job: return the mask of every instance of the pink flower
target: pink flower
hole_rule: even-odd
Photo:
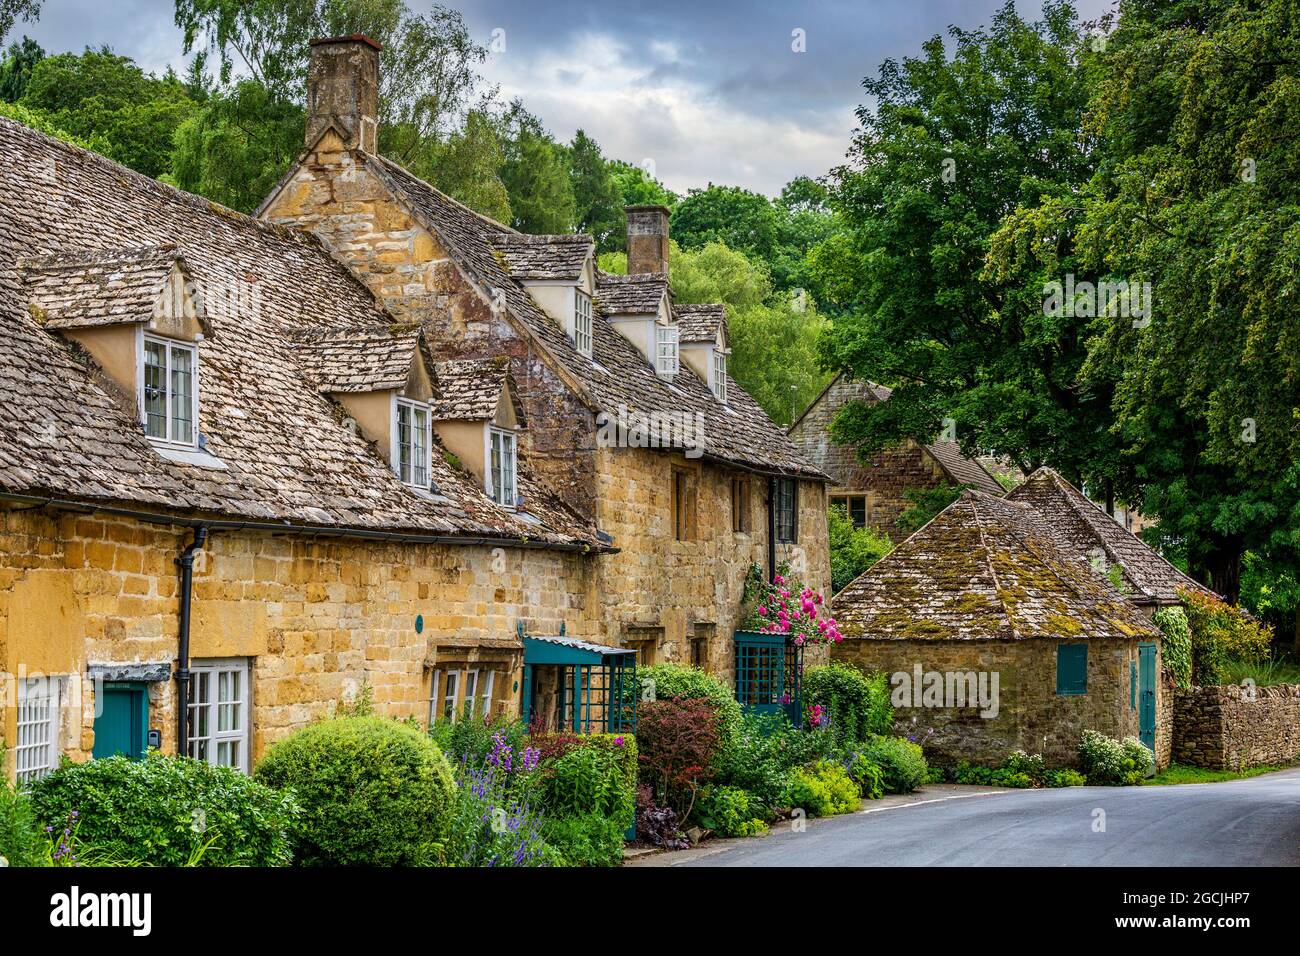
[[[795,637],[794,643],[798,646],[802,646],[804,643],[804,639],[803,635],[799,635]]]
[[[784,577],[778,574],[773,577],[773,583],[780,585],[785,583]]]
[[[768,614],[768,610],[766,606],[761,606],[757,609],[760,616],[765,616]]]

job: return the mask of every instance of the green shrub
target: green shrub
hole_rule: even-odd
[[[498,716],[489,720],[479,715],[459,717],[453,720],[442,718],[435,720],[429,728],[429,735],[454,767],[463,763],[473,766],[481,766],[497,744],[494,738],[499,735],[504,744],[513,748],[513,752],[522,753],[527,735],[527,727],[517,718]]]
[[[704,699],[715,709],[718,715],[721,752],[733,745],[740,729],[742,718],[741,708],[732,690],[722,681],[698,668],[671,663],[660,663],[638,668],[635,691],[641,700],[646,700],[647,691],[653,688],[653,699]]]
[[[299,808],[292,795],[280,794],[231,768],[212,766],[204,762],[150,752],[142,761],[120,756],[64,765],[32,785],[32,807],[40,824],[62,831],[74,819],[78,843],[98,856],[157,866],[181,866],[196,863],[206,866],[278,866],[290,862],[290,833]]]
[[[886,534],[870,527],[856,527],[841,504],[828,509],[828,531],[831,572],[831,594],[835,594],[892,550],[892,542]]]
[[[1087,782],[1084,775],[1073,769],[1066,768],[1062,769],[1049,770],[1045,777],[1044,786],[1056,788],[1065,787],[1084,786]]]
[[[695,818],[698,825],[723,837],[746,837],[767,832],[768,827],[758,800],[745,790],[723,785],[710,785],[702,788],[695,809]]]
[[[963,760],[951,772],[954,783],[1021,788],[1052,788],[1084,785],[1085,778],[1073,769],[1048,769],[1040,755],[1029,755],[1022,751],[1015,751],[996,767],[973,766]]]
[[[869,799],[878,799],[883,796],[884,788],[884,769],[861,752],[853,754],[846,769],[851,779],[858,785],[863,797]]]
[[[883,787],[886,793],[909,793],[924,783],[928,776],[928,766],[920,746],[904,738],[880,735],[872,738],[862,749],[866,757],[883,770]]]
[[[597,812],[573,817],[547,818],[542,831],[546,845],[557,857],[551,861],[554,865],[578,867],[614,867],[622,863],[626,825]]]
[[[775,818],[777,809],[783,807],[790,769],[832,757],[835,753],[834,738],[823,731],[804,731],[795,729],[783,714],[779,714],[745,715],[733,747],[720,759],[714,783],[740,788],[750,793],[766,808],[769,821]]]
[[[1192,667],[1192,645],[1190,628],[1186,614],[1182,607],[1166,607],[1153,613],[1152,622],[1163,634],[1161,645],[1161,655],[1164,665],[1172,673],[1176,687],[1185,688],[1191,687]]]
[[[1082,735],[1079,747],[1080,767],[1090,785],[1131,785],[1139,783],[1154,771],[1154,756],[1137,738],[1129,737],[1120,742],[1095,731],[1085,730]]]
[[[548,817],[576,818],[595,814],[620,824],[620,833],[632,824],[635,812],[638,755],[636,739],[630,734],[593,734],[579,736],[574,746],[553,759],[545,760],[541,767],[542,805]]]
[[[38,826],[29,795],[10,786],[0,779],[0,856],[5,862],[0,866],[29,867],[40,865],[46,841]],[[3,753],[3,747],[0,741],[0,753]]]
[[[455,791],[451,766],[429,736],[416,728],[380,717],[346,717],[325,721],[299,731],[275,745],[255,770],[256,779],[278,789],[292,789],[303,808],[291,831],[296,861],[303,865],[429,865],[437,860],[450,819]]]
[[[828,816],[856,811],[860,808],[861,793],[858,787],[840,764],[830,761],[820,761],[809,768],[795,768],[790,773],[787,787],[786,802],[789,807],[802,810],[810,817]]]
[[[829,718],[828,728],[838,746],[850,746],[869,739],[873,735],[886,733],[892,725],[894,717],[886,675],[878,674],[868,677],[856,668],[834,661],[826,666],[810,668],[803,677],[802,694],[805,709],[818,705]]]
[[[1187,619],[1190,636],[1192,671],[1192,683],[1199,686],[1219,685],[1225,682],[1227,669],[1233,661],[1258,663],[1267,659],[1272,639],[1272,630],[1238,607],[1230,605],[1214,596],[1182,589],[1180,593]]]

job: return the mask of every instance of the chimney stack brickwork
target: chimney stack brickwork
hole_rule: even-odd
[[[627,223],[627,240],[628,274],[667,273],[669,256],[669,209],[661,205],[637,205],[626,207]]]
[[[380,45],[366,36],[358,35],[311,40],[311,57],[308,72],[308,118],[305,144],[312,146],[323,131],[332,123],[343,137],[347,148],[377,153]]]

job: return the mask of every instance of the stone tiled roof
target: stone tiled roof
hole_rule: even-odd
[[[49,329],[80,328],[149,321],[179,257],[174,244],[91,252],[85,250],[22,258],[16,265],[26,285],[30,312],[35,319]]]
[[[668,276],[663,273],[647,273],[632,275],[623,275],[600,272],[597,277],[596,296],[597,307],[606,315],[652,315],[657,313],[664,296],[669,290]]]
[[[510,377],[509,359],[503,356],[492,359],[448,361],[436,364],[436,375],[440,397],[434,408],[434,417],[438,420],[482,420],[494,418],[503,392]]]
[[[725,337],[727,327],[724,306],[715,304],[689,305],[676,305],[673,310],[676,317],[679,330],[679,342],[684,343],[701,343],[718,342],[720,335]]]
[[[1038,469],[1008,495],[1008,500],[1030,505],[1041,515],[1059,549],[1100,569],[1118,564],[1125,590],[1136,603],[1173,603],[1178,600],[1177,589],[1184,588],[1208,594],[1214,593],[1177,569],[1051,468]]]
[[[537,486],[525,467],[519,477],[526,510],[538,523],[496,506],[473,480],[434,454],[434,494],[403,486],[370,442],[344,425],[341,409],[319,391],[302,358],[300,343],[317,330],[329,335],[343,327],[368,328],[376,335],[393,324],[366,289],[309,234],[267,225],[168,186],[0,117],[0,331],[0,490],[14,494],[134,508],[172,515],[455,538],[510,540],[599,548],[594,530]],[[20,258],[173,245],[199,288],[244,289],[248,300],[219,314],[208,309],[209,331],[200,349],[200,427],[208,453],[224,462],[224,469],[175,462],[160,455],[143,434],[133,396],[125,396],[77,346],[33,320]]]
[[[298,346],[298,357],[307,373],[324,393],[352,393],[404,388],[407,383],[419,346],[421,336],[419,331],[393,332],[385,328],[361,328],[309,334]]]
[[[515,232],[497,232],[491,239],[493,247],[503,258],[507,269],[514,278],[520,280],[550,280],[577,281],[586,261],[593,254],[595,240],[590,236],[578,234],[566,235],[528,235]]]
[[[1032,507],[967,489],[960,498],[836,595],[831,605],[845,639],[1008,640],[1040,638],[1056,640],[1144,636],[1155,633],[1140,612],[1082,559],[1060,552]]]
[[[939,465],[953,484],[960,486],[969,486],[993,495],[1002,495],[1005,491],[1000,482],[981,465],[977,460],[966,457],[962,452],[959,444],[955,442],[943,441],[925,445],[925,450]]]
[[[494,251],[493,241],[505,227],[470,210],[384,157],[366,156],[378,176],[410,208],[416,219],[439,236],[453,257],[490,302],[499,290],[507,312],[580,385],[582,397],[594,408],[617,416],[620,405],[639,413],[661,412],[698,413],[703,416],[707,457],[765,473],[800,474],[819,479],[824,477],[734,380],[728,379],[728,404],[724,407],[698,377],[685,371],[670,384],[659,378],[646,358],[610,324],[600,303],[593,317],[593,358],[582,355],[561,328],[539,309],[518,279],[510,275]]]

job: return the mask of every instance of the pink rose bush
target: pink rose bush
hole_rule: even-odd
[[[764,580],[761,568],[755,565],[750,568],[746,581],[745,598],[748,608],[741,629],[758,633],[791,634],[797,646],[839,643],[842,638],[835,621],[830,615],[823,594],[791,578],[788,569],[783,565],[770,582]]]

